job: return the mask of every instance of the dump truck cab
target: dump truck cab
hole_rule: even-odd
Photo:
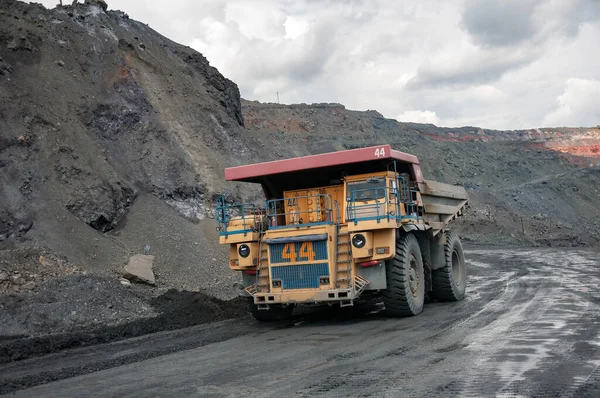
[[[465,294],[466,270],[462,248],[457,236],[446,231],[447,223],[461,215],[467,201],[466,191],[461,187],[423,180],[417,157],[394,150],[388,145],[377,146],[229,168],[225,170],[226,180],[261,184],[266,196],[265,205],[227,203],[222,196],[216,210],[221,243],[230,247],[229,268],[243,273],[243,294],[248,296],[252,312],[258,320],[278,319],[290,315],[295,305],[304,303],[352,306],[358,299],[381,297],[388,314],[394,316],[416,315],[422,311],[425,292],[430,292],[440,300],[461,300]]]

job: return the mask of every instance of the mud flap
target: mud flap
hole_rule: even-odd
[[[385,264],[382,260],[379,265],[374,266],[365,268],[361,268],[357,270],[358,274],[370,282],[366,287],[365,290],[381,290],[387,288],[386,273]]]
[[[434,271],[441,268],[445,267],[445,251],[444,249],[446,241],[446,235],[443,231],[431,239],[430,243],[431,263],[431,270]]]

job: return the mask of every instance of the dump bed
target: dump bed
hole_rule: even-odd
[[[429,180],[424,180],[418,184],[419,190],[424,206],[424,222],[432,228],[435,235],[447,225],[451,221],[461,215],[468,201],[467,193],[464,187],[447,184]]]

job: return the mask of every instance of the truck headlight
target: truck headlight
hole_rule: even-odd
[[[250,254],[250,248],[248,245],[244,244],[243,244],[239,246],[238,252],[241,257],[245,258],[249,256]]]
[[[359,249],[365,246],[366,242],[366,239],[364,235],[360,234],[355,234],[352,238],[352,244],[354,247]]]

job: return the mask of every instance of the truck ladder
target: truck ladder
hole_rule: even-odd
[[[338,223],[337,230],[336,264],[337,269],[336,272],[336,288],[352,288],[352,265],[351,248],[350,235],[347,229],[347,226],[340,226]]]
[[[259,256],[257,270],[257,281],[258,291],[264,293],[270,291],[269,271],[268,266],[268,245],[263,244],[262,237],[259,241]]]

